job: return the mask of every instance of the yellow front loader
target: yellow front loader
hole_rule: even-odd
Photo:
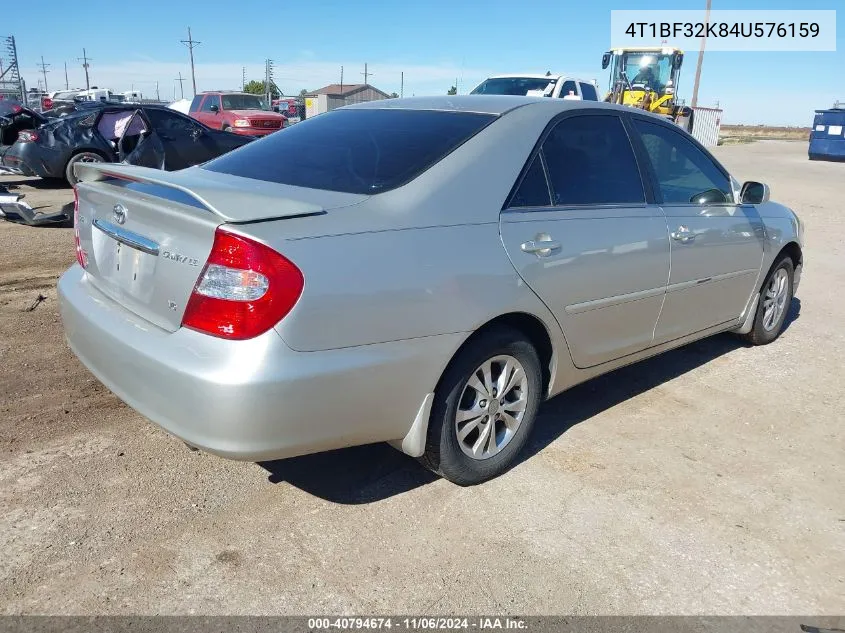
[[[693,125],[693,110],[677,98],[678,82],[684,55],[682,50],[672,47],[644,47],[642,48],[617,48],[604,53],[602,60],[602,69],[610,68],[610,78],[608,92],[604,100],[608,102],[631,106],[665,116],[690,133]]]

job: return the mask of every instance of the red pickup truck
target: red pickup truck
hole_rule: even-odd
[[[286,117],[271,110],[260,96],[253,94],[234,92],[210,91],[197,94],[193,99],[189,111],[191,117],[212,128],[249,136],[264,136],[285,127]]]

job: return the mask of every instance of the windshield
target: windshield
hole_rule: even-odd
[[[549,78],[507,77],[509,78],[491,78],[486,80],[469,94],[486,94],[501,95],[526,96],[528,92],[538,90],[551,92],[557,79]]]
[[[334,110],[245,146],[206,163],[202,169],[248,178],[302,187],[351,193],[374,194],[389,190],[412,180],[477,133],[496,118],[492,115],[461,112],[450,112],[385,108],[371,109]],[[294,156],[297,160],[281,161],[279,156]]]
[[[256,95],[242,94],[232,94],[230,95],[222,95],[223,110],[269,110],[264,99]]]
[[[662,92],[671,78],[672,64],[672,56],[668,55],[649,53],[628,53],[623,57],[622,68],[625,72],[629,82],[633,85],[638,84],[647,85],[654,90]]]

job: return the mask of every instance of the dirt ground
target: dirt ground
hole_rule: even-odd
[[[807,161],[807,143],[762,142],[716,149],[736,177],[769,182],[774,198],[794,207],[806,222],[806,267],[787,330],[774,345],[750,349],[728,335],[706,340],[582,385],[545,404],[526,459],[503,478],[466,490],[434,477],[388,446],[368,446],[262,465],[232,462],[191,451],[118,401],[89,375],[65,347],[56,302],[55,280],[74,259],[72,228],[29,228],[0,222],[0,613],[83,614],[392,614],[845,614],[845,365],[844,302],[845,165]],[[28,179],[19,186],[31,204],[59,206],[71,200],[71,192]]]

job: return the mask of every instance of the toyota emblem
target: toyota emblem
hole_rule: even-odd
[[[125,223],[126,218],[127,214],[127,209],[121,204],[116,204],[113,208],[113,217],[116,222],[121,225]]]

